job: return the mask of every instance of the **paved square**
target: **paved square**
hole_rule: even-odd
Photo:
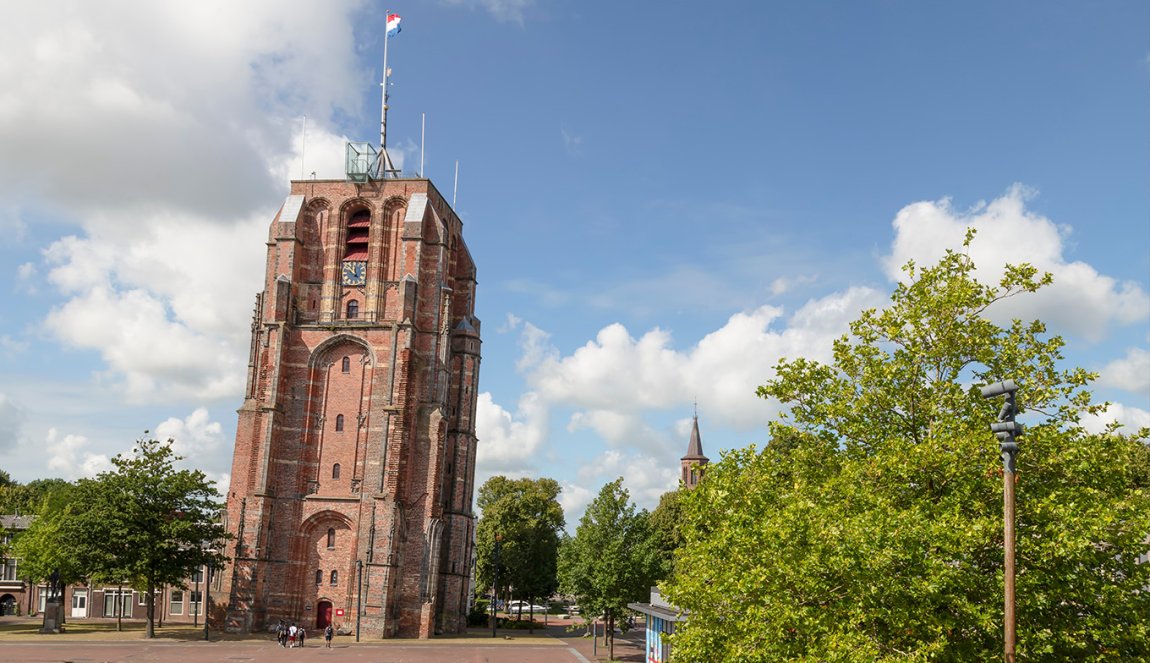
[[[497,638],[491,638],[488,631],[472,630],[470,637],[423,640],[354,641],[353,637],[337,636],[331,649],[324,648],[322,638],[310,638],[304,648],[287,649],[280,647],[270,634],[256,634],[205,641],[197,639],[198,633],[186,627],[159,629],[157,639],[146,640],[141,637],[142,625],[134,624],[125,632],[106,631],[79,633],[80,629],[57,635],[35,635],[29,619],[22,629],[0,628],[0,660],[15,663],[197,663],[203,661],[231,663],[286,663],[290,661],[320,661],[326,663],[589,663],[607,660],[605,647],[559,625],[537,630],[534,635],[516,631],[500,631]],[[615,660],[639,663],[643,660],[643,631],[635,630],[626,635],[616,634]]]

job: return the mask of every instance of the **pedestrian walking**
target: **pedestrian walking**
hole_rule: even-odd
[[[325,648],[331,648],[331,644],[334,633],[333,626],[329,623],[324,630]]]
[[[306,632],[305,628],[301,624],[297,631],[297,638],[298,645],[301,649],[305,646],[305,642]]]
[[[297,626],[294,623],[289,626],[288,631],[288,647],[293,649],[296,645]]]
[[[287,644],[287,627],[282,618],[277,625],[276,636],[277,642],[281,647],[286,648]]]

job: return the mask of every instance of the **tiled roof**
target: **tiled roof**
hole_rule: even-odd
[[[29,515],[0,515],[0,526],[7,530],[23,530],[27,529],[36,516]]]
[[[697,416],[694,417],[692,432],[687,452],[680,460],[699,460],[708,461],[709,459],[703,454],[700,437]]]

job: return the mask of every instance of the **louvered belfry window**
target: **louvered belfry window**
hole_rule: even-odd
[[[353,213],[347,225],[344,259],[346,261],[366,261],[368,257],[368,247],[371,216],[369,210],[360,210]]]

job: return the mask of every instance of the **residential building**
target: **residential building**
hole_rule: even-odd
[[[146,619],[146,592],[135,591],[131,587],[77,583],[63,588],[62,601],[65,619],[81,619],[85,620],[118,619],[135,620]],[[205,603],[211,595],[219,596],[222,586],[219,576],[213,577],[211,587],[204,581],[207,568],[202,568],[185,581],[185,586],[164,586],[157,591],[155,617],[159,623],[181,623],[202,624],[207,607]],[[49,592],[46,583],[29,579],[22,571],[19,558],[14,557],[0,558],[0,616],[34,616],[44,612]],[[0,515],[0,524],[6,544],[30,525],[35,516]],[[219,603],[213,598],[211,603]]]

